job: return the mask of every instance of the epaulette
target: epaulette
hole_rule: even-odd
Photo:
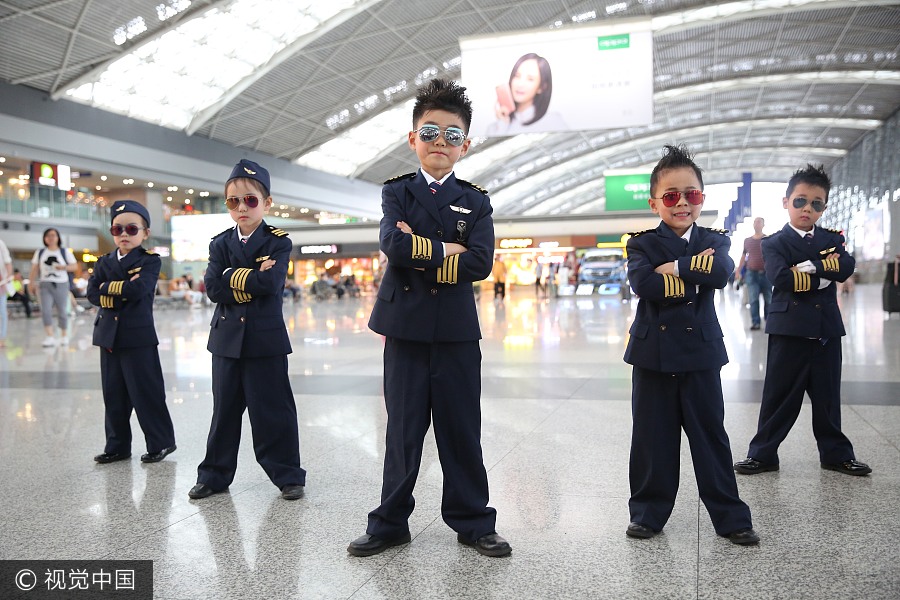
[[[234,226],[230,227],[224,231],[216,235],[212,238],[210,239],[214,240],[230,232],[233,233],[234,231]]]
[[[828,231],[838,235],[843,235],[843,230],[834,229],[828,228],[822,228],[826,231]]]
[[[145,254],[147,255],[154,256],[158,254],[152,251],[148,250],[145,249]]]
[[[648,233],[655,232],[656,230],[654,227],[653,229],[649,229],[641,231],[635,232],[631,232],[627,233],[628,236],[633,237]]]
[[[278,237],[283,237],[288,235],[288,232],[284,231],[284,230],[268,224],[268,231],[274,235]]]
[[[472,183],[465,180],[457,179],[458,183],[468,186],[486,195],[490,193],[485,189],[477,185]]]
[[[708,232],[716,233],[722,235],[729,236],[731,235],[731,231],[729,230],[714,228],[706,228]]]
[[[393,177],[383,182],[385,184],[387,184],[406,179],[410,179],[416,176],[415,172],[409,173]]]

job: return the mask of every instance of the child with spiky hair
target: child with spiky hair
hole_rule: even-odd
[[[760,538],[752,528],[750,508],[739,498],[728,437],[724,427],[724,407],[720,371],[728,359],[714,304],[715,291],[726,286],[735,264],[729,256],[730,241],[723,231],[696,226],[705,198],[701,171],[685,147],[666,145],[664,155],[651,173],[649,208],[663,219],[657,228],[631,234],[627,244],[629,281],[640,298],[624,358],[633,368],[632,414],[633,428],[629,470],[631,493],[629,501],[630,521],[625,534],[634,538],[651,538],[663,529],[673,509],[679,482],[681,429],[689,440],[700,497],[708,511],[716,533],[739,545],[757,544]]]
[[[758,431],[750,443],[746,459],[735,463],[734,468],[738,473],[751,475],[779,469],[778,448],[790,431],[799,414],[805,392],[809,395],[812,408],[812,429],[817,442],[821,468],[849,475],[864,476],[873,471],[868,465],[856,460],[852,444],[841,430],[840,392],[842,357],[841,338],[845,333],[834,283],[846,281],[854,272],[855,260],[846,250],[842,233],[815,225],[826,209],[831,183],[822,166],[809,165],[795,172],[789,181],[782,206],[788,211],[789,221],[781,231],[763,240],[762,247],[767,277],[775,285],[765,331],[769,335],[766,373],[758,423]]]
[[[454,177],[453,166],[469,149],[467,134],[473,112],[464,88],[451,81],[436,78],[418,91],[408,143],[419,159],[420,170],[386,181],[382,193],[383,216],[380,226],[380,248],[388,256],[388,266],[377,295],[368,327],[384,336],[384,396],[388,416],[381,505],[369,514],[366,534],[350,543],[347,551],[354,556],[369,556],[411,541],[408,520],[414,508],[413,491],[419,470],[425,435],[432,421],[444,477],[442,519],[457,533],[457,541],[487,556],[506,556],[512,551],[509,544],[495,532],[496,511],[488,505],[488,482],[481,451],[481,371],[480,330],[472,285],[491,273],[494,244],[492,209],[486,190]]]

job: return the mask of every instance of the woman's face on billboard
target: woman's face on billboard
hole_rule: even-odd
[[[511,90],[513,97],[518,109],[526,108],[532,104],[541,87],[541,81],[540,72],[537,60],[533,59],[522,61],[511,82]]]

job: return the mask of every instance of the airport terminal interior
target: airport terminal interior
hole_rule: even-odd
[[[91,343],[99,308],[74,297],[67,330],[47,339],[35,297],[30,318],[19,300],[8,300],[8,326],[0,348],[0,575],[9,560],[152,560],[155,599],[724,599],[897,600],[900,592],[900,287],[900,2],[888,0],[280,0],[0,0],[0,239],[26,280],[47,227],[55,228],[76,259],[75,294],[82,295],[98,259],[115,249],[109,207],[125,198],[144,206],[153,223],[145,247],[161,256],[154,311],[168,407],[174,422],[177,450],[160,462],[143,464],[144,444],[136,418],[131,459],[95,464],[105,445],[100,349]],[[630,234],[657,227],[660,217],[649,210],[650,172],[667,144],[685,144],[704,174],[699,226],[729,230],[735,263],[758,216],[772,235],[787,222],[783,193],[791,174],[808,164],[822,165],[833,183],[819,225],[842,233],[857,270],[837,296],[843,316],[842,427],[872,474],[856,478],[820,467],[808,398],[780,453],[780,471],[736,476],[761,543],[743,548],[716,534],[699,494],[688,439],[681,440],[679,495],[669,524],[651,540],[627,538],[632,368],[622,360],[639,299],[628,291],[623,249]],[[454,167],[454,176],[490,193],[497,256],[508,266],[507,295],[495,299],[491,280],[473,285],[482,334],[482,446],[499,533],[513,545],[511,556],[491,559],[460,543],[440,515],[443,475],[433,435],[428,432],[410,525],[412,542],[363,559],[346,552],[380,499],[386,420],[382,381],[385,340],[367,327],[386,262],[378,242],[383,183],[420,167],[409,141],[416,90],[435,77],[466,85],[474,110],[466,154]],[[224,203],[224,184],[236,162],[253,160],[271,173],[269,224],[286,232],[292,245],[283,310],[293,352],[287,357],[307,478],[304,498],[286,502],[255,460],[249,418],[244,419],[237,477],[226,493],[189,500],[205,450],[213,405],[209,340],[213,308],[201,289],[211,237],[234,224]],[[742,460],[756,430],[766,366],[768,334],[752,327],[743,291],[730,283],[715,299],[729,360],[721,371],[732,458]],[[559,284],[536,290],[537,268]]]
[[[345,547],[365,530],[367,513],[379,502],[385,421],[381,384],[383,339],[366,328],[372,297],[286,302],[284,313],[293,346],[288,365],[298,410],[302,462],[308,473],[305,499],[285,502],[254,459],[249,423],[245,418],[237,477],[227,493],[196,501],[187,498],[204,452],[211,412],[210,356],[206,349],[211,309],[170,308],[156,314],[168,403],[175,424],[178,450],[159,463],[142,465],[137,455],[145,451],[136,420],[133,459],[102,466],[91,461],[103,448],[103,401],[99,386],[99,350],[91,345],[92,314],[75,317],[67,347],[42,348],[40,319],[13,318],[2,361],[0,395],[1,557],[24,559],[153,559],[155,599],[331,598],[352,599],[443,598],[653,598],[892,599],[900,589],[896,545],[900,530],[896,507],[900,504],[900,315],[880,311],[880,286],[862,285],[840,299],[848,334],[843,341],[843,427],[860,459],[873,467],[871,476],[853,477],[820,469],[807,401],[780,453],[781,471],[737,478],[741,495],[751,508],[760,545],[741,548],[716,535],[698,495],[686,439],[681,449],[681,484],[673,515],[661,534],[647,541],[627,538],[631,367],[622,361],[626,333],[637,302],[611,297],[536,299],[533,289],[517,289],[498,303],[484,290],[478,302],[483,331],[482,443],[498,530],[514,547],[511,557],[488,558],[461,544],[440,518],[441,471],[432,434],[427,437],[410,525],[413,542],[369,558],[351,557]],[[752,330],[738,293],[728,288],[716,301],[730,360],[722,370],[726,426],[735,460],[743,458],[756,426],[765,365],[766,334]]]

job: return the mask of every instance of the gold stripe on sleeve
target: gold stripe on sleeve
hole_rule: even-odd
[[[680,278],[673,275],[664,274],[664,297],[669,298],[679,298],[684,297],[684,281]]]
[[[823,259],[823,270],[827,272],[838,272],[840,268],[838,259],[836,258]]]
[[[251,269],[243,268],[239,268],[234,270],[229,280],[229,287],[235,290],[244,291],[248,277],[251,272]]]
[[[432,256],[432,243],[430,239],[413,234],[412,236],[412,253],[411,258],[418,260],[431,260]]]
[[[459,255],[454,255],[444,259],[442,266],[437,269],[437,275],[436,279],[438,283],[443,283],[454,284],[458,283],[458,273]]]

